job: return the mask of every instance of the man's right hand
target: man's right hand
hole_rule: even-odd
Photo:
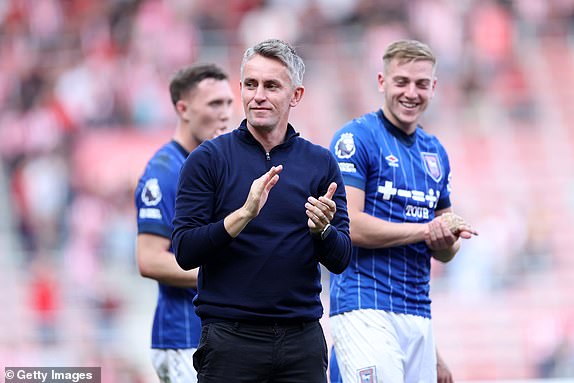
[[[279,179],[279,174],[283,168],[282,164],[277,166],[273,166],[270,170],[254,181],[251,186],[249,194],[243,208],[247,214],[248,219],[252,219],[256,217],[267,201],[270,190],[275,186]]]
[[[257,216],[265,204],[268,198],[270,190],[275,186],[279,179],[279,174],[283,168],[281,164],[273,167],[267,172],[260,177],[253,181],[247,198],[243,206],[227,216],[224,220],[224,226],[229,235],[234,238],[238,236],[242,230],[246,227],[249,222]]]

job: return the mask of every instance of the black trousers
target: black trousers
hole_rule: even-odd
[[[327,367],[327,348],[323,331],[318,321],[293,325],[257,325],[232,322],[223,322],[211,323],[203,325],[199,346],[193,357],[193,364],[198,373],[198,383],[281,383],[327,383],[326,373]]]

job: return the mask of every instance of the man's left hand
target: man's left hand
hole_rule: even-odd
[[[332,220],[336,212],[336,204],[332,199],[333,196],[337,188],[337,184],[333,181],[329,186],[327,192],[322,196],[317,199],[311,196],[309,197],[307,202],[305,205],[308,218],[308,226],[312,234],[319,234]]]

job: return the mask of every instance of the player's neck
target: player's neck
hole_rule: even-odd
[[[195,139],[193,135],[189,134],[190,135],[184,135],[181,129],[176,129],[176,131],[172,139],[181,145],[187,152],[191,153],[194,149],[200,145],[200,142],[199,142]]]
[[[401,123],[391,111],[384,104],[382,108],[384,117],[395,127],[402,132],[408,136],[412,135],[416,130],[418,125],[416,122],[413,124],[409,124]]]

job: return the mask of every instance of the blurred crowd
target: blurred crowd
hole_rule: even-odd
[[[132,192],[137,174],[116,177],[111,184],[95,170],[109,157],[122,158],[111,152],[127,150],[131,139],[169,131],[173,128],[174,118],[167,87],[170,76],[181,66],[200,61],[218,61],[237,82],[241,55],[247,45],[268,37],[280,37],[299,47],[309,66],[307,82],[313,91],[302,107],[314,112],[297,114],[295,123],[307,136],[324,145],[343,122],[378,106],[374,81],[385,45],[395,38],[412,37],[429,43],[439,58],[439,86],[429,125],[440,135],[481,137],[494,131],[476,122],[487,112],[512,123],[496,129],[538,129],[539,107],[525,67],[524,46],[557,39],[570,48],[574,33],[574,0],[210,0],[0,0],[0,170],[5,176],[0,178],[0,189],[6,198],[8,228],[16,240],[13,247],[0,243],[0,251],[16,263],[30,293],[27,309],[35,314],[35,343],[53,345],[66,339],[58,313],[73,304],[88,305],[99,318],[91,318],[95,331],[89,349],[109,348],[118,317],[126,307],[122,283],[114,280],[98,283],[110,269],[138,279],[133,254],[135,223]],[[437,268],[437,279],[477,292],[513,287],[517,280],[507,277],[550,267],[548,225],[529,225],[537,220],[511,217],[517,236],[494,230],[488,234],[497,241],[469,250],[479,254],[501,251],[498,243],[511,255],[499,279],[471,279],[465,271],[492,270],[489,257],[465,267],[464,260],[451,270]],[[561,376],[560,365],[574,365],[574,345],[563,340],[532,375]],[[109,381],[148,381],[125,363],[109,376]],[[87,150],[88,144],[102,136],[109,138],[95,150]],[[130,157],[109,166],[107,172],[119,172]],[[496,222],[483,222],[486,228],[496,228]],[[153,154],[146,145],[143,158]],[[511,238],[520,238],[519,245],[509,243]]]

